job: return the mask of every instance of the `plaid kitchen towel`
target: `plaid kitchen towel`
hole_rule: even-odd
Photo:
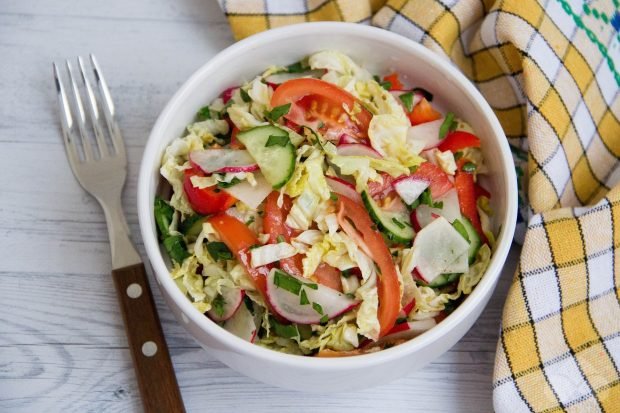
[[[619,0],[219,0],[237,39],[266,29],[299,22],[329,20],[369,23],[401,34],[452,60],[477,86],[497,114],[513,151],[520,185],[520,236],[526,231],[519,268],[507,297],[496,359],[494,382],[494,408],[500,412],[537,411],[620,412],[620,187],[611,189],[620,182],[620,91]]]

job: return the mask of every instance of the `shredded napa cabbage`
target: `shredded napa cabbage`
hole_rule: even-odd
[[[380,326],[378,318],[378,308],[379,302],[377,284],[377,275],[373,268],[373,272],[371,275],[356,291],[355,296],[362,302],[358,308],[356,323],[358,327],[357,333],[373,340],[378,340],[380,332]]]
[[[315,327],[315,334],[308,339],[299,342],[299,347],[303,352],[308,353],[314,350],[322,350],[326,348],[337,351],[348,351],[358,347],[359,343],[356,324],[353,322],[354,316],[351,312],[350,315],[346,315],[342,317],[335,323],[324,326],[319,325]]]
[[[327,70],[322,80],[335,84],[352,93],[355,93],[355,86],[358,81],[372,80],[372,75],[365,69],[356,64],[351,58],[341,52],[330,50],[326,50],[314,54],[310,56],[308,61],[311,69],[323,69]]]

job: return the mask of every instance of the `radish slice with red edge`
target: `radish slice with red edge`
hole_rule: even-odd
[[[357,144],[359,143],[358,139],[355,138],[345,133],[342,133],[339,137],[338,141],[337,146],[340,146],[346,144]]]
[[[362,203],[361,195],[356,191],[354,185],[340,178],[328,176],[325,176],[328,185],[332,191],[338,194],[345,196],[350,199],[358,203]]]
[[[412,212],[410,217],[412,222],[412,225],[415,231],[419,231],[425,227],[441,215],[433,212],[433,208],[431,208],[427,205],[420,205]]]
[[[230,87],[226,89],[222,92],[220,96],[222,99],[224,104],[228,103],[228,102],[232,97],[235,91],[240,88],[237,86],[233,86],[235,87]]]
[[[300,324],[316,324],[336,317],[354,308],[359,302],[344,294],[325,286],[294,275],[289,274],[277,269],[272,269],[267,278],[267,297],[273,308],[280,316],[292,322]]]
[[[221,298],[223,302],[222,307],[222,312],[220,313],[214,308],[213,308],[207,312],[208,316],[213,320],[217,322],[225,321],[232,317],[242,303],[244,295],[244,291],[236,287],[232,288],[223,286],[222,291]]]
[[[430,185],[430,181],[425,179],[420,178],[413,175],[408,175],[394,180],[393,187],[401,198],[406,204],[411,205]]]
[[[337,146],[337,154],[341,156],[364,156],[373,158],[378,159],[382,158],[381,154],[371,147],[366,145],[360,144],[343,144]]]
[[[256,185],[252,186],[246,179],[228,188],[222,188],[222,190],[228,193],[238,200],[239,200],[253,209],[256,210],[273,190],[272,186],[265,179],[262,174],[258,173],[255,175]]]
[[[203,171],[208,174],[215,173],[225,173],[250,172],[258,170],[259,168],[256,162],[251,156],[248,151],[239,149],[208,149],[191,152],[189,156],[191,163],[197,166]]]
[[[258,329],[253,316],[246,306],[245,304],[241,304],[237,310],[231,318],[224,322],[223,327],[225,330],[246,341],[253,343],[256,337]]]
[[[409,128],[407,134],[407,140],[416,141],[420,141],[424,143],[424,148],[425,150],[433,148],[437,146],[441,143],[441,139],[439,137],[439,131],[444,119],[443,118],[434,121],[422,123]]]
[[[429,318],[427,319],[401,323],[394,326],[390,332],[380,340],[386,340],[410,339],[428,330],[436,325],[437,323],[434,318]]]
[[[411,312],[415,306],[416,300],[415,302],[415,298],[414,297],[411,301],[402,308],[399,314],[399,318],[406,318]]]

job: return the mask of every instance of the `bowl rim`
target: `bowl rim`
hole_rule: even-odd
[[[140,229],[146,252],[159,285],[191,322],[232,351],[269,362],[277,363],[308,370],[335,371],[373,366],[401,358],[432,344],[447,334],[470,315],[486,294],[495,287],[510,248],[514,234],[517,214],[517,181],[510,149],[500,123],[489,105],[472,83],[454,66],[443,57],[404,36],[379,28],[354,23],[332,22],[315,22],[291,25],[262,32],[237,42],[219,52],[199,68],[188,78],[167,103],[151,130],[141,161],[138,184],[138,213]],[[208,73],[220,67],[232,57],[242,54],[244,50],[255,48],[283,38],[305,37],[317,32],[326,33],[366,38],[397,45],[402,49],[436,67],[440,74],[453,79],[489,121],[495,139],[498,140],[502,162],[506,195],[506,219],[501,223],[500,232],[490,264],[481,280],[471,294],[452,313],[436,326],[424,333],[402,344],[376,352],[352,357],[322,358],[292,355],[265,348],[241,339],[228,332],[195,309],[170,276],[162,256],[154,227],[152,200],[150,196],[150,183],[152,178],[153,166],[161,140],[160,132],[174,115],[183,99],[191,93]]]

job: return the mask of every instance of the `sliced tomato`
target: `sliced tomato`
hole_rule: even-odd
[[[420,102],[414,106],[412,112],[408,115],[412,125],[415,125],[432,121],[440,119],[442,117],[441,113],[435,110],[426,98],[422,98]]]
[[[318,79],[308,78],[288,80],[283,83],[275,90],[271,100],[271,106],[275,107],[291,103],[291,108],[285,118],[298,125],[310,126],[325,134],[330,130],[332,136],[339,136],[344,133],[360,138],[366,137],[372,115],[353,95],[333,84]],[[361,111],[352,116],[345,111],[344,105],[353,111],[356,102]]]
[[[208,215],[223,212],[235,204],[236,199],[216,186],[201,188],[194,187],[191,181],[191,176],[205,176],[194,169],[190,169],[185,171],[183,186],[186,196],[193,210],[199,214],[204,215]]]
[[[450,190],[454,186],[450,180],[448,175],[438,166],[430,162],[423,162],[412,175],[431,182],[429,186],[432,198],[435,199],[441,196]]]
[[[317,268],[314,274],[318,283],[338,291],[342,292],[342,284],[340,276],[341,272],[337,269],[323,262],[322,261]]]
[[[400,82],[399,77],[397,73],[392,73],[384,77],[384,81],[390,82],[390,86],[389,90],[391,91],[396,90],[402,90],[404,89],[404,85]]]
[[[264,212],[263,229],[265,233],[270,235],[269,243],[275,243],[279,242],[278,237],[283,237],[286,242],[289,242],[292,235],[292,230],[285,223],[287,215],[291,208],[292,204],[290,197],[284,196],[283,204],[281,208],[276,204],[280,193],[273,191],[266,199],[264,207]],[[300,276],[303,274],[302,256],[298,254],[292,257],[286,258],[280,260],[280,268],[288,273]]]
[[[380,336],[386,335],[393,327],[397,319],[400,309],[400,287],[395,265],[389,250],[380,232],[376,230],[370,217],[364,208],[348,198],[340,195],[338,199],[338,220],[341,226],[345,231],[358,245],[363,250],[371,257],[378,267],[378,291],[379,299],[378,318],[380,326]]]
[[[256,236],[245,224],[234,217],[221,213],[208,219],[208,221],[217,232],[221,239],[244,267],[253,280],[255,287],[261,294],[271,313],[281,322],[287,322],[273,310],[268,299],[266,291],[266,282],[268,274],[273,266],[269,265],[261,266],[254,268],[250,265],[251,259],[249,248],[255,245],[259,245],[259,241]]]
[[[459,201],[459,204],[462,215],[469,219],[478,234],[481,238],[482,242],[486,242],[486,237],[482,229],[480,219],[478,213],[476,201],[476,195],[474,178],[473,174],[462,170],[462,166],[469,160],[461,158],[457,163],[457,170],[455,176],[455,181],[454,185],[456,189]]]
[[[453,131],[448,134],[441,142],[438,147],[439,150],[443,152],[448,151],[448,150],[454,153],[462,149],[469,147],[480,147],[480,139],[476,136],[468,132],[464,131]]]

